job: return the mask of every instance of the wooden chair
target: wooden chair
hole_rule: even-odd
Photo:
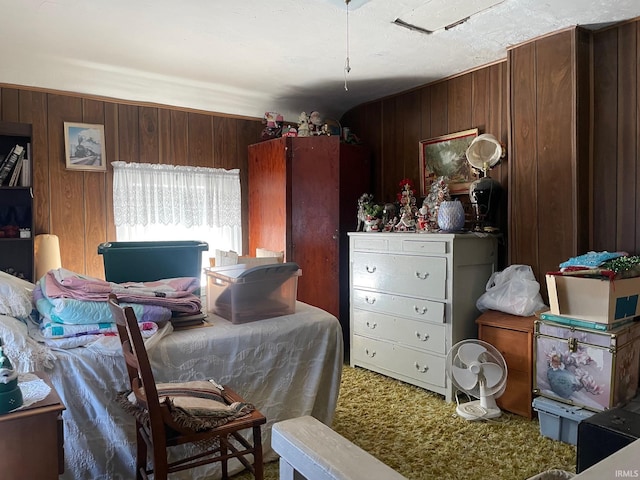
[[[229,420],[228,423],[202,431],[186,428],[176,421],[169,405],[160,401],[152,370],[135,314],[131,307],[120,306],[116,296],[111,294],[108,301],[110,309],[115,320],[120,338],[132,392],[145,415],[143,421],[136,414],[136,442],[137,446],[136,479],[147,479],[149,474],[153,474],[155,480],[166,480],[169,473],[180,471],[215,462],[221,462],[223,480],[228,478],[228,459],[236,458],[254,475],[255,480],[263,480],[263,461],[261,437],[261,425],[266,424],[266,418],[255,408],[247,415]],[[169,462],[167,448],[185,444],[197,444],[197,446],[182,458]],[[224,385],[222,393],[225,403],[230,404],[237,402],[246,403],[239,395]],[[246,429],[252,429],[253,437],[253,445],[238,432]],[[152,461],[149,467],[148,453],[152,453]],[[253,455],[253,465],[247,457]],[[204,445],[210,446],[205,450],[200,449]]]

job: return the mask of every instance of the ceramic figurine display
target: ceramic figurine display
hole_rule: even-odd
[[[414,190],[413,183],[410,179],[404,178],[399,184],[401,189],[397,196],[400,206],[399,210],[400,218],[394,229],[397,231],[416,231],[416,216],[418,212],[416,205],[416,199],[414,195]]]
[[[358,200],[357,219],[357,224],[356,231],[364,230],[364,226],[366,218],[366,209],[365,211],[367,205],[373,202],[373,195],[371,194],[365,193],[360,196]]]
[[[440,228],[438,224],[438,210],[440,205],[443,201],[447,201],[451,199],[446,176],[439,177],[432,183],[430,191],[426,198],[424,199],[423,204],[419,212],[419,223],[421,231],[430,232],[438,231]]]
[[[266,125],[262,132],[261,136],[262,140],[268,140],[280,137],[282,133],[283,116],[276,112],[265,112],[264,116],[263,121]]]
[[[318,111],[312,111],[309,115],[309,127],[311,135],[319,135],[323,134],[322,129],[324,123],[322,117]]]
[[[385,203],[383,210],[383,222],[382,220],[383,227],[383,231],[388,232],[393,231],[395,226],[398,222],[397,211],[398,209],[394,203]]]
[[[307,137],[311,135],[309,123],[309,118],[306,112],[302,112],[299,117],[298,122],[297,137]]]
[[[0,414],[7,413],[20,407],[23,403],[23,398],[22,393],[18,385],[18,374],[14,369],[10,361],[4,352],[4,345],[0,337]]]

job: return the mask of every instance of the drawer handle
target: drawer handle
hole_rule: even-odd
[[[376,353],[375,351],[371,351],[367,348],[365,349],[365,353],[368,357],[372,358],[375,357]]]
[[[430,368],[426,365],[422,367],[416,362],[414,365],[415,365],[416,370],[420,373],[426,373],[429,369]]]
[[[375,266],[371,267],[370,268],[367,264],[365,267],[365,268],[368,273],[374,273],[376,271],[376,267]]]
[[[426,334],[422,335],[421,333],[416,331],[415,334],[418,339],[424,342],[428,341],[430,337],[428,334]]]
[[[377,327],[377,323],[373,322],[366,321],[366,326],[370,328],[371,329],[375,329]]]
[[[376,300],[375,297],[373,297],[365,296],[365,302],[371,305],[373,305],[374,304]]]
[[[415,276],[420,279],[423,280],[427,279],[428,278],[430,274],[427,272],[421,274],[420,272],[415,272]]]
[[[414,310],[417,314],[424,315],[428,311],[427,307],[425,307],[419,308],[418,306],[414,305]]]

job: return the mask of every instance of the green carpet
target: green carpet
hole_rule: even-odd
[[[364,369],[345,366],[337,408],[332,428],[409,479],[468,480],[523,480],[542,472],[553,469],[575,472],[576,447],[541,436],[538,421],[506,413],[492,421],[472,422],[456,417],[454,403],[446,403],[442,397],[427,391]],[[278,461],[265,465],[265,480],[278,480]],[[251,479],[251,475],[245,473],[234,476],[234,480]]]

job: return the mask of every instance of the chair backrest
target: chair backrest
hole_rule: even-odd
[[[114,294],[110,294],[108,301],[109,307],[116,324],[125,360],[131,389],[139,405],[148,411],[150,424],[152,431],[164,427],[163,414],[162,410],[167,408],[160,404],[155,381],[145,346],[135,313],[132,307],[120,305],[117,298]]]

